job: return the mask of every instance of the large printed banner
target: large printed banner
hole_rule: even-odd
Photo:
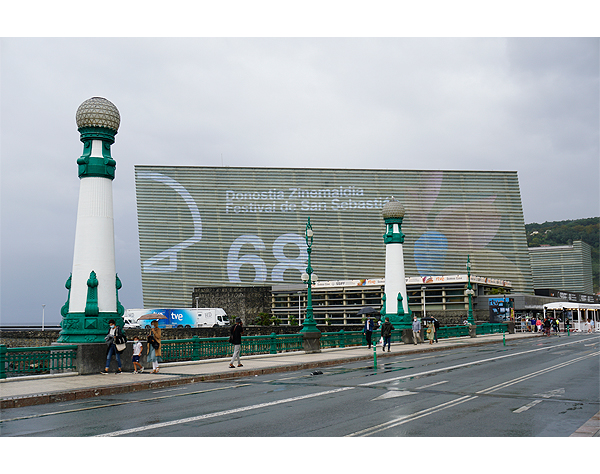
[[[215,286],[299,284],[307,263],[305,231],[309,216],[314,233],[311,261],[315,273],[324,281],[383,277],[385,258],[383,207],[393,196],[404,205],[406,212],[402,228],[405,235],[404,252],[406,275],[410,277],[464,274],[467,255],[471,256],[472,272],[485,277],[511,281],[515,290],[533,293],[517,172],[432,171],[197,167],[136,166],[136,189],[144,303],[145,307],[194,306],[191,300],[193,287]]]

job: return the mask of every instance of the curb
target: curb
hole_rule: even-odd
[[[54,392],[23,396],[18,396],[0,399],[0,410],[52,403],[86,399],[103,396],[135,392],[154,389],[158,389],[194,383],[247,377],[257,375],[262,375],[302,370],[339,365],[344,363],[368,360],[374,360],[371,352],[369,355],[340,357],[335,359],[324,361],[307,362],[260,369],[245,369],[228,372],[222,372],[206,375],[180,376],[170,379],[114,385]],[[428,344],[426,348],[419,348],[409,349],[401,353],[397,352],[377,352],[377,359],[399,356],[399,355],[437,352],[499,343],[501,341],[483,341],[461,345],[437,347]]]

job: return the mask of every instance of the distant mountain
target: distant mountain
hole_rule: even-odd
[[[557,245],[571,245],[574,240],[581,240],[591,246],[593,281],[594,293],[599,292],[599,257],[600,235],[600,217],[582,219],[558,221],[552,222],[545,222],[542,224],[535,223],[525,224],[528,246],[533,247],[544,245],[556,246]]]

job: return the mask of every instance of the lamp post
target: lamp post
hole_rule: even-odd
[[[426,315],[426,308],[425,293],[426,287],[424,286],[421,287],[422,292],[423,310],[423,316],[425,319]]]
[[[311,265],[311,256],[313,240],[313,232],[309,216],[305,231],[305,238],[307,246],[308,261],[306,271],[301,277],[303,282],[307,283],[307,301],[306,314],[303,325],[303,329],[300,331],[301,333],[320,332],[317,327],[314,318],[313,313],[311,289],[313,281],[317,282],[317,276],[313,272]]]
[[[472,303],[472,299],[474,292],[472,288],[471,281],[470,273],[471,269],[470,256],[468,256],[466,267],[467,267],[468,277],[468,284],[467,288],[466,293],[469,299],[468,322],[470,325],[474,324],[473,315]]]
[[[42,304],[42,331],[46,330],[45,329],[45,304]]]
[[[301,296],[303,292],[301,291],[299,291],[297,292],[298,296],[298,325],[301,325]]]

